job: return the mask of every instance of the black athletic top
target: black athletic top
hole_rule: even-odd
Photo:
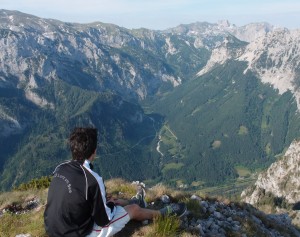
[[[94,222],[100,226],[106,226],[113,217],[115,212],[114,203],[106,203],[106,196],[105,187],[102,178],[96,173],[91,170],[88,163],[82,165],[76,161],[69,161],[59,165],[55,170],[52,181],[49,188],[47,204],[44,215],[45,227],[47,233],[50,237],[65,236],[65,237],[70,236],[74,237],[79,236],[84,236],[90,233],[92,230]]]

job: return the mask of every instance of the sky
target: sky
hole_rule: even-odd
[[[220,20],[229,20],[230,23],[240,26],[256,22],[267,22],[275,26],[284,27],[291,29],[300,29],[300,0],[46,0],[0,0],[0,9],[15,10],[34,15],[39,17],[57,19],[65,22],[88,23],[95,22],[112,23],[129,29],[142,28],[146,28],[156,30],[163,30],[169,28],[175,27],[181,24],[188,24],[196,22],[203,22],[216,23]]]

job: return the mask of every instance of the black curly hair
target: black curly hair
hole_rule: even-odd
[[[74,128],[69,138],[69,142],[72,155],[72,159],[78,161],[83,164],[85,160],[86,159],[90,158],[93,153],[95,152],[97,145],[97,134],[98,132],[96,128],[88,127],[78,127]]]

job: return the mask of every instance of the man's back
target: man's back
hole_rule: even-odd
[[[48,191],[48,200],[45,212],[45,224],[47,233],[52,237],[57,236],[83,236],[89,233],[92,229],[94,221],[92,217],[93,200],[91,200],[97,188],[97,183],[85,167],[84,168],[78,161],[69,161],[58,166],[54,172],[54,176]]]

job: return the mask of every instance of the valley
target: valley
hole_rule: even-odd
[[[96,169],[105,178],[123,178],[127,180],[143,180],[149,184],[160,182],[173,187],[191,190],[197,189],[210,194],[224,193],[233,196],[255,180],[258,172],[269,167],[300,134],[299,98],[299,30],[278,29],[266,23],[251,24],[241,27],[225,23],[214,24],[197,22],[162,31],[143,29],[128,29],[114,25],[98,22],[87,24],[73,24],[50,19],[44,19],[16,11],[0,10],[0,123],[0,190],[8,190],[19,184],[40,176],[50,175],[57,163],[70,158],[67,139],[73,126],[95,126],[99,129],[100,139]]]

